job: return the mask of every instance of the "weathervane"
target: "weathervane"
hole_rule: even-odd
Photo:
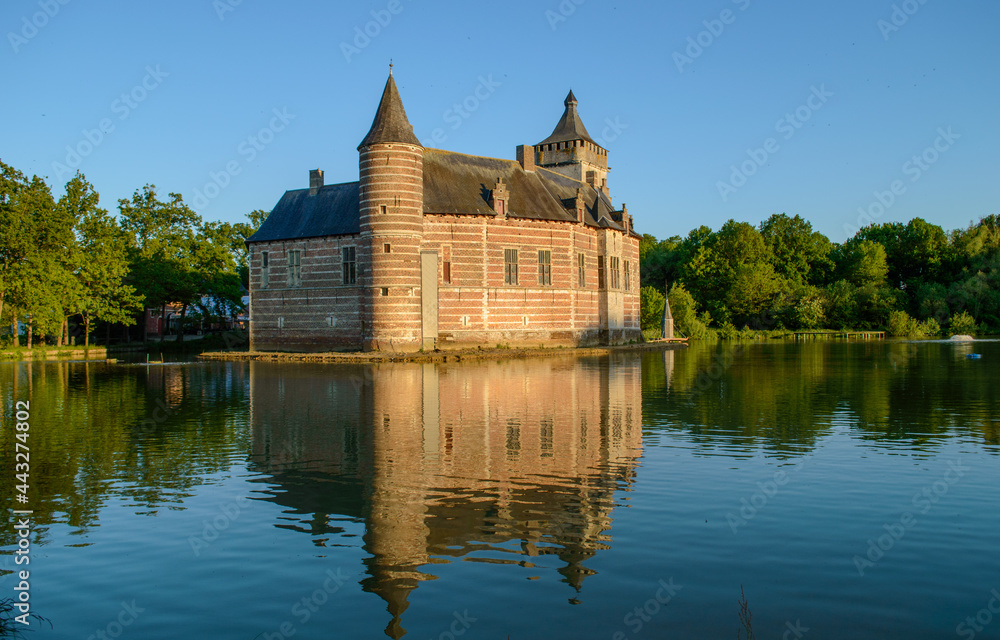
[[[390,70],[390,75],[392,75],[393,65],[392,59],[390,59],[390,66],[389,64]]]

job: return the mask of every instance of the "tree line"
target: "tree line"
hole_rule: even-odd
[[[249,213],[247,222],[229,223],[205,221],[174,192],[162,198],[152,184],[136,190],[130,199],[119,199],[117,217],[99,206],[99,194],[79,171],[65,186],[65,194],[56,199],[47,183],[36,175],[30,178],[0,160],[0,327],[6,343],[18,347],[22,330],[28,347],[38,338],[62,346],[78,335],[87,346],[97,324],[133,326],[145,308],[159,309],[161,318],[165,318],[167,305],[180,305],[181,325],[190,311],[201,318],[231,317],[242,309],[242,297],[248,276],[245,240],[267,215],[262,210]]]
[[[714,336],[730,338],[763,330],[861,329],[886,330],[892,334],[918,337],[942,334],[994,333],[1000,330],[1000,216],[990,215],[965,228],[948,232],[917,217],[907,223],[891,222],[868,225],[842,244],[832,242],[800,216],[773,215],[758,226],[729,220],[717,232],[702,225],[683,238],[676,236],[661,241],[646,233],[640,243],[643,329],[659,327],[666,291],[676,326],[685,335],[697,338]]]

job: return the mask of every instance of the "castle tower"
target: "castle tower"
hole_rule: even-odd
[[[362,287],[362,339],[365,350],[414,351],[421,347],[421,254],[423,203],[423,148],[408,121],[390,67],[390,73],[370,130],[358,148],[360,155],[360,218],[361,240],[358,250],[358,264],[364,266],[358,277]]]
[[[593,140],[583,124],[577,111],[578,102],[571,90],[564,101],[565,111],[552,134],[536,146],[536,165],[548,168],[578,181],[588,183],[608,194],[607,181],[608,168],[607,159],[607,151]]]

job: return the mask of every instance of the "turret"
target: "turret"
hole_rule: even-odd
[[[585,182],[608,193],[607,182],[608,167],[607,160],[607,151],[592,139],[582,122],[577,111],[578,102],[571,89],[564,102],[565,110],[553,133],[547,138],[535,146],[536,155],[535,164],[555,171],[581,182]]]
[[[410,351],[419,349],[421,340],[420,271],[420,246],[422,238],[423,198],[423,148],[409,123],[389,65],[390,71],[372,126],[358,148],[360,156],[360,184],[359,194],[361,239],[358,262],[366,268],[358,276],[363,289],[362,311],[364,348],[370,350]]]

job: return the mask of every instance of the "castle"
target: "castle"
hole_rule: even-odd
[[[517,146],[516,162],[424,148],[412,131],[391,71],[371,127],[359,146],[360,181],[326,186],[322,170],[311,170],[308,188],[287,191],[257,232],[247,240],[250,256],[250,350],[309,351],[356,349],[401,352],[486,345],[533,346],[616,344],[639,339],[639,237],[624,204],[616,211],[607,188],[608,152],[587,134],[571,90],[565,101],[565,110],[553,133],[536,145]]]

